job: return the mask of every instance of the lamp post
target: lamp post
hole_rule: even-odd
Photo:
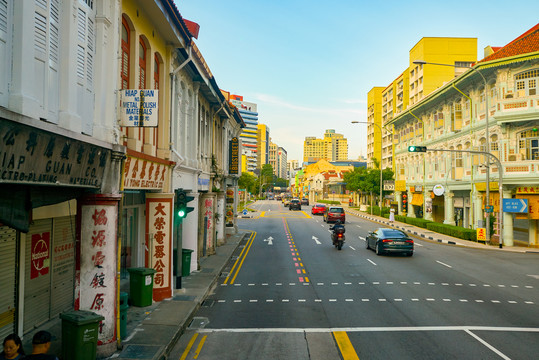
[[[380,171],[380,196],[379,200],[380,216],[382,215],[382,200],[383,184],[382,163],[383,142],[383,140],[382,127],[378,124],[372,122],[373,125],[375,125],[379,128],[380,132],[380,165],[379,163]],[[353,124],[357,124],[361,123],[366,124],[371,124],[370,122],[362,121],[354,121],[350,122]]]
[[[486,136],[486,151],[489,155],[490,153],[489,119],[488,90],[487,81],[483,74],[475,67],[470,67],[439,63],[433,63],[422,60],[416,60],[412,62],[417,65],[426,65],[426,64],[452,67],[459,68],[466,68],[471,69],[475,72],[480,75],[484,83],[485,103],[485,114],[486,124],[485,128]],[[486,155],[486,169],[487,167],[486,176],[486,207],[490,206],[490,158]],[[490,242],[490,213],[487,211],[486,222],[486,237],[488,242]],[[501,225],[502,211],[502,198],[503,198],[501,185],[500,187],[500,200],[498,216],[498,224]],[[500,231],[500,247],[502,246],[501,241],[502,230],[500,225],[499,233]],[[502,168],[498,171],[501,175]],[[501,180],[498,182],[501,184]]]

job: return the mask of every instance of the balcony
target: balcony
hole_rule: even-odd
[[[498,100],[493,111],[491,113],[496,119],[498,123],[517,122],[525,121],[537,118],[539,111],[539,96],[535,95],[533,96],[525,96],[513,98]]]

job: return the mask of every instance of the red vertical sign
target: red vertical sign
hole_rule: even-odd
[[[31,270],[30,279],[34,279],[41,275],[45,275],[49,273],[50,263],[50,232],[46,232],[41,234],[33,234],[31,240]]]

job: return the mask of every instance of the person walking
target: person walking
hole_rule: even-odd
[[[50,348],[51,344],[52,337],[50,333],[46,331],[38,331],[34,336],[32,340],[32,345],[33,349],[31,354],[26,356],[23,360],[59,360],[55,355],[47,354]]]
[[[3,350],[0,354],[0,360],[18,360],[23,358],[25,354],[23,349],[22,342],[19,336],[15,334],[10,334],[4,339],[3,344]]]

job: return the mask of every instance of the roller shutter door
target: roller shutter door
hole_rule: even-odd
[[[0,339],[4,339],[7,335],[15,332],[15,326],[17,283],[17,231],[6,226],[0,226],[0,303]]]
[[[26,333],[45,322],[49,320],[51,291],[51,257],[52,235],[52,219],[46,219],[44,220],[37,220],[31,225],[26,237],[24,304],[23,332]]]
[[[75,241],[75,216],[67,217],[54,218],[53,222],[52,255],[52,284],[51,317],[55,317],[62,312],[73,308],[74,298]]]

